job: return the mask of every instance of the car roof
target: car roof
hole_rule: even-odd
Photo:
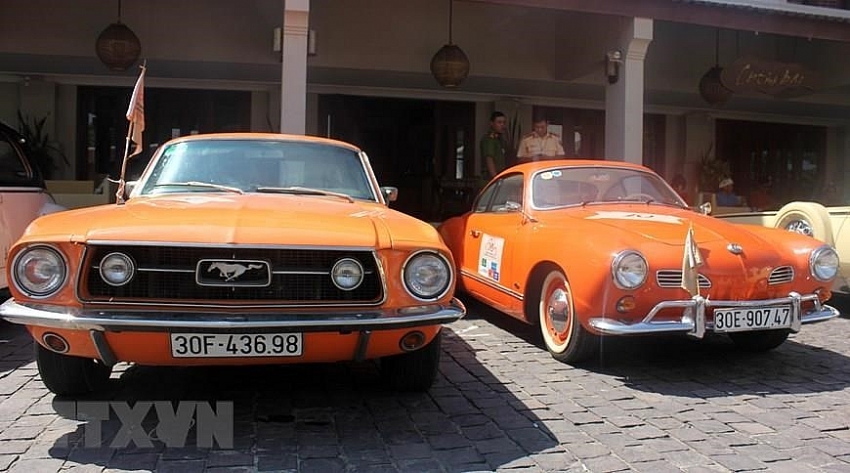
[[[349,149],[355,152],[360,152],[361,149],[349,143],[333,139],[304,135],[297,135],[277,133],[243,132],[236,132],[232,133],[209,133],[193,135],[189,135],[169,140],[166,144],[171,144],[181,142],[216,140],[267,140],[308,143],[318,143],[341,147]]]
[[[556,167],[596,167],[619,168],[630,169],[642,171],[653,172],[650,168],[639,164],[620,161],[605,160],[599,159],[577,159],[555,158],[549,158],[541,161],[523,163],[515,165],[503,171],[503,173],[521,171],[530,174],[540,170]]]

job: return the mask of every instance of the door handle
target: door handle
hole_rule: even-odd
[[[473,238],[477,238],[480,237],[481,233],[481,231],[476,230],[472,230],[471,229],[470,234]]]

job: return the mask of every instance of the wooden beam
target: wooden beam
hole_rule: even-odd
[[[727,29],[768,33],[786,36],[846,42],[850,42],[850,22],[811,16],[805,16],[783,12],[730,6],[695,4],[682,1],[659,0],[463,0],[470,2],[519,6],[533,8],[541,8],[607,15],[634,17],[645,17],[657,20],[685,23]]]

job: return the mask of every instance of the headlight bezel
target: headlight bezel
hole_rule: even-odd
[[[402,285],[408,294],[416,300],[428,302],[438,300],[445,296],[451,288],[454,280],[454,272],[451,264],[447,257],[438,251],[427,249],[412,252],[407,258],[402,266],[400,275],[402,280]],[[416,259],[425,256],[430,256],[434,257],[441,262],[446,272],[446,279],[439,291],[436,291],[430,296],[418,293],[410,287],[408,283],[407,272],[411,265]]]
[[[823,245],[813,250],[809,258],[809,272],[812,277],[821,282],[828,282],[834,279],[838,275],[840,268],[840,259],[836,250],[831,245]],[[831,276],[827,277],[822,277],[818,272],[816,268],[816,262],[826,254],[831,254],[835,259],[835,263],[834,270]]]
[[[131,282],[135,275],[136,270],[136,266],[135,262],[131,256],[125,253],[119,252],[110,252],[101,259],[98,267],[98,271],[101,278],[108,285],[115,287],[121,287]],[[109,257],[122,257],[127,263],[129,275],[126,280],[120,283],[115,283],[104,276],[104,263]]]
[[[33,244],[23,249],[16,254],[12,261],[11,270],[12,282],[17,290],[24,294],[28,297],[34,299],[46,299],[51,297],[58,293],[66,286],[69,276],[69,266],[67,257],[58,247],[48,244]],[[58,261],[61,265],[61,276],[49,291],[36,291],[26,287],[21,280],[25,279],[23,269],[19,267],[26,256],[30,255],[37,251],[45,251],[58,257]]]
[[[336,261],[332,267],[330,274],[332,282],[337,289],[348,292],[355,290],[362,284],[365,279],[365,270],[362,263],[357,259],[349,257],[345,257]],[[335,273],[341,264],[344,264],[353,262],[358,269],[360,274],[359,281],[351,287],[345,287],[337,282]]]
[[[647,281],[649,273],[649,265],[642,253],[636,250],[624,250],[617,253],[612,261],[611,270],[612,279],[616,287],[623,290],[634,290],[640,288]],[[635,284],[630,285],[628,281],[625,282],[620,279],[620,273],[618,270],[625,260],[632,257],[637,257],[643,265],[643,274],[641,280]]]

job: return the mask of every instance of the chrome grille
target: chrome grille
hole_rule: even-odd
[[[770,274],[768,281],[769,285],[783,284],[784,283],[790,282],[794,279],[795,273],[793,267],[789,266],[783,266],[774,269]]]
[[[661,270],[656,272],[656,281],[659,287],[668,288],[676,288],[681,287],[682,279],[682,270]],[[709,279],[703,275],[699,273],[698,278],[700,288],[707,288],[711,287],[711,283]]]
[[[213,303],[217,302],[270,305],[324,305],[333,304],[373,305],[382,302],[384,288],[375,254],[369,250],[308,249],[296,248],[198,247],[125,246],[98,245],[88,247],[78,291],[81,299],[88,302],[144,303],[149,302],[191,304]],[[196,272],[200,260],[256,260],[268,262],[271,273],[271,284],[263,287],[251,286],[214,286],[198,284]],[[130,283],[116,288],[104,282],[99,273],[99,263],[104,256],[115,251],[120,251],[130,256],[136,264],[136,272]],[[365,274],[363,283],[353,291],[339,290],[331,280],[330,271],[335,262],[345,257],[357,259],[363,266]]]

